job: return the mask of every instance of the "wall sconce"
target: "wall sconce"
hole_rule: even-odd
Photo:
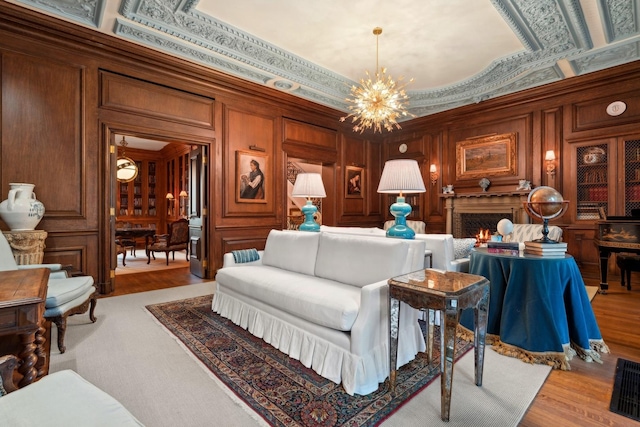
[[[555,175],[556,170],[556,166],[555,159],[556,161],[555,152],[552,150],[548,150],[545,155],[546,167],[546,171],[547,175]]]
[[[437,182],[439,176],[437,172],[437,169],[435,164],[431,164],[430,167],[430,177],[432,185],[435,185]]]

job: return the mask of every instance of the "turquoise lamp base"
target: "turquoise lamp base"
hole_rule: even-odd
[[[317,211],[317,207],[312,204],[311,200],[308,200],[305,206],[300,209],[305,216],[305,222],[300,225],[299,228],[300,231],[304,231],[319,232],[320,230],[320,225],[316,223],[314,219],[314,215]]]
[[[407,204],[404,197],[398,197],[395,203],[391,204],[390,211],[395,218],[395,224],[386,231],[386,236],[392,238],[415,239],[415,232],[406,225],[406,218],[412,211],[411,205]]]

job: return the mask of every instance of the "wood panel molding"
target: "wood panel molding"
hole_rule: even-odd
[[[165,87],[152,83],[138,80],[104,71],[100,71],[100,107],[179,123],[206,128],[213,129],[214,125],[214,100],[204,97]]]

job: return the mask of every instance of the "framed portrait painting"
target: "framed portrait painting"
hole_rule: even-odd
[[[345,194],[347,198],[363,198],[364,169],[361,167],[347,166],[345,176]]]
[[[243,151],[236,151],[236,168],[235,172],[236,178],[236,201],[240,203],[267,203],[266,194],[268,189],[266,185],[269,177],[265,176],[264,171],[270,170],[268,162],[269,160],[268,155],[262,153]]]
[[[480,178],[491,176],[500,176],[517,175],[517,169],[516,157],[517,149],[517,133],[507,133],[509,134],[493,135],[470,139],[456,143],[456,180]]]

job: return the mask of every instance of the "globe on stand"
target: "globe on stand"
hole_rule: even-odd
[[[526,211],[530,217],[540,219],[543,221],[542,239],[533,240],[536,242],[543,243],[558,243],[548,238],[548,220],[561,217],[567,210],[569,201],[563,199],[563,196],[554,188],[546,186],[542,186],[536,188],[530,192],[527,201],[523,203]]]

